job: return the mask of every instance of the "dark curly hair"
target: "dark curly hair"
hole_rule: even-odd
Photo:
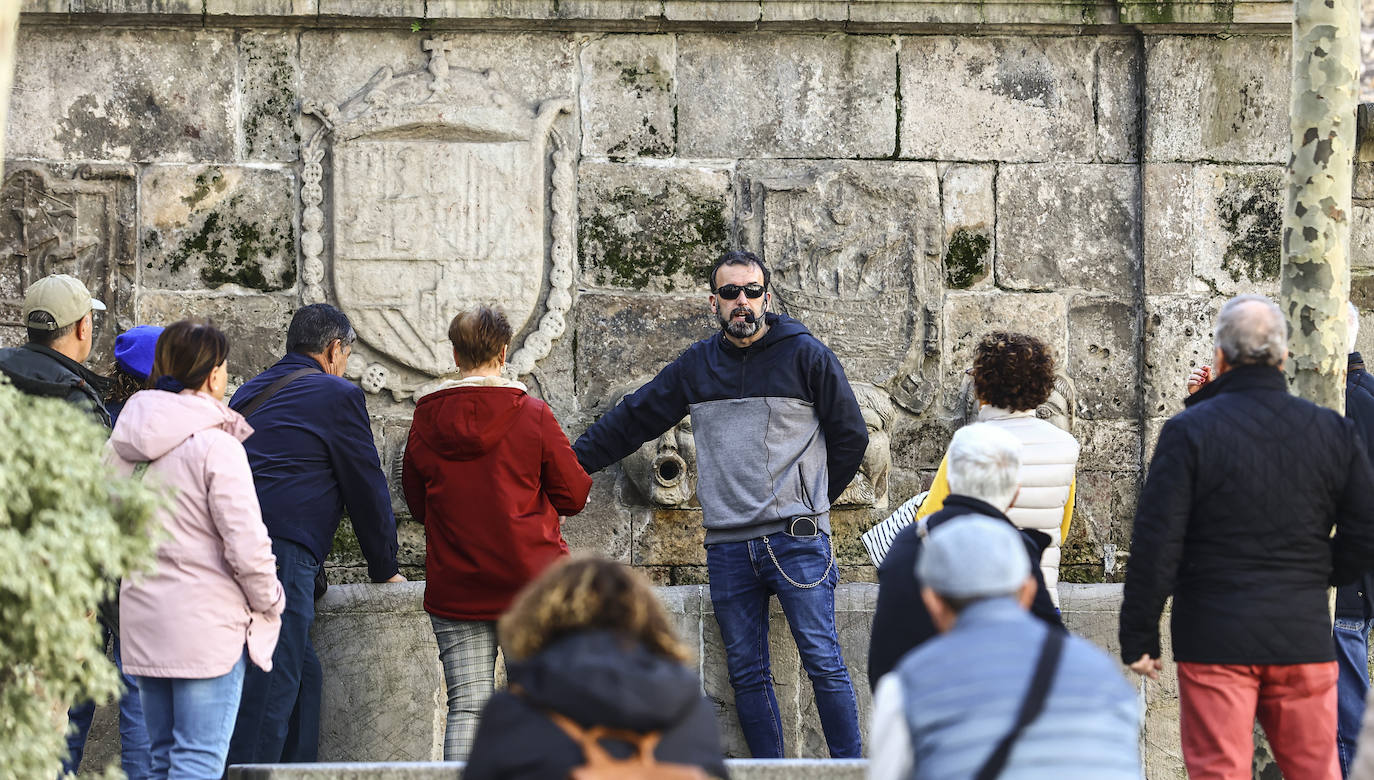
[[[975,391],[979,399],[986,404],[1012,411],[1032,410],[1045,402],[1051,395],[1055,382],[1055,366],[1053,356],[1045,343],[1030,335],[1000,331],[995,331],[984,336],[977,345],[972,373]]]

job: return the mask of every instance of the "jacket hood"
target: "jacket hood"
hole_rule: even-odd
[[[524,384],[496,377],[474,377],[467,379],[446,381],[440,389],[428,393],[418,400],[413,429],[426,444],[442,457],[458,460],[473,460],[489,452],[500,442],[515,423],[528,398]]]
[[[802,335],[810,335],[809,330],[800,322],[788,316],[769,312],[765,314],[765,321],[768,326],[768,330],[760,340],[743,349],[736,346],[729,341],[722,332],[716,335],[719,344],[728,352],[738,354],[748,351],[760,351],[771,347],[785,340]]]
[[[209,396],[189,390],[176,394],[159,390],[145,390],[134,394],[124,406],[110,440],[115,453],[126,461],[134,462],[155,460],[166,454],[195,433],[214,428],[223,430],[242,442],[254,431],[240,414]]]
[[[585,726],[598,726],[636,731],[665,730],[687,718],[701,695],[700,683],[691,670],[672,660],[653,654],[636,641],[607,631],[587,631],[559,639],[531,658],[509,664],[509,682],[521,685],[526,698],[538,708],[557,711]]]

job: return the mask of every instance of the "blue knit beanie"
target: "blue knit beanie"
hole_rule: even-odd
[[[151,371],[154,360],[156,343],[164,328],[159,326],[139,325],[116,337],[114,353],[117,366],[124,371],[141,380],[146,380]]]

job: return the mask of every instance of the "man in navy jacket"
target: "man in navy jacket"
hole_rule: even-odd
[[[297,374],[247,415],[254,432],[244,443],[287,600],[271,673],[252,667],[245,673],[242,696],[227,763],[315,762],[318,745],[322,671],[308,634],[314,618],[315,580],[331,547],[342,514],[346,508],[374,582],[402,582],[396,560],[396,529],[387,483],[381,468],[361,388],[341,378],[355,335],[345,314],[325,303],[298,309],[288,329],[285,357],[237,390],[229,406],[241,412],[284,377]]]
[[[697,446],[699,501],[702,507],[711,595],[726,651],[727,666],[742,729],[754,758],[775,758],[783,755],[782,727],[768,659],[768,608],[770,595],[778,595],[815,692],[820,723],[833,757],[859,757],[861,746],[853,688],[842,657],[835,626],[834,591],[839,578],[830,540],[829,509],[857,472],[869,438],[859,407],[837,358],[799,322],[767,311],[769,270],[749,252],[729,252],[712,268],[710,305],[723,332],[699,342],[596,422],[573,446],[588,474],[607,467],[672,427],[690,412]]]

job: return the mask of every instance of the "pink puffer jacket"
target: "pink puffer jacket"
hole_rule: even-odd
[[[131,474],[139,462],[151,462],[143,481],[170,488],[170,507],[159,516],[167,537],[159,545],[156,571],[123,581],[120,596],[121,648],[125,673],[143,676],[200,679],[226,675],[242,655],[246,642],[251,661],[270,671],[285,597],[277,576],[270,541],[261,517],[251,472],[242,443],[253,431],[243,417],[212,397],[191,391],[175,394],[154,389],[136,393],[123,409],[109,443],[110,458],[120,474]]]

